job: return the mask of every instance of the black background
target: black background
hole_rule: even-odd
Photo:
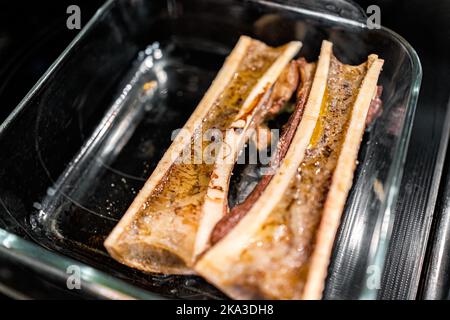
[[[66,12],[68,6],[73,4],[80,6],[82,25],[86,23],[97,9],[105,1],[101,0],[87,0],[82,1],[72,0],[64,0],[52,1],[48,0],[28,1],[14,1],[0,0],[0,122],[4,119],[26,94],[51,64],[62,52],[78,32],[78,30],[69,30],[66,26],[66,20],[68,16]]]

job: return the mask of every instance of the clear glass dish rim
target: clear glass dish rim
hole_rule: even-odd
[[[85,289],[103,298],[120,299],[134,298],[141,299],[164,299],[161,295],[153,293],[125,282],[104,272],[72,259],[46,249],[32,242],[0,228],[0,252],[12,257],[36,270],[45,269],[64,280],[67,276],[66,270],[71,265],[79,265],[81,278]],[[422,68],[420,60],[414,48],[402,37],[388,28],[383,26],[375,32],[383,33],[400,43],[407,53],[412,64],[412,72],[414,76],[408,100],[405,117],[405,122],[394,150],[393,160],[387,178],[388,189],[386,195],[386,200],[379,210],[383,220],[380,226],[379,240],[373,255],[369,260],[368,265],[375,265],[384,267],[385,260],[394,218],[394,211],[404,167],[416,107],[422,79]],[[107,0],[37,82],[17,106],[0,126],[0,138],[2,133],[26,107],[27,103],[39,90],[73,49],[95,25],[117,0]],[[367,29],[366,24],[358,21],[286,4],[282,4],[268,0],[246,0],[278,8],[284,8],[314,18],[319,18],[349,26]],[[376,299],[378,290],[365,289],[358,298],[363,299]],[[365,281],[371,275],[366,275]]]

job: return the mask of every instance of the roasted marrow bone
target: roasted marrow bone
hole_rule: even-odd
[[[216,163],[213,170],[206,197],[202,209],[202,214],[197,235],[195,247],[195,256],[199,255],[216,242],[217,235],[223,234],[223,229],[229,229],[231,224],[236,220],[238,216],[242,216],[244,211],[242,209],[250,206],[249,202],[257,196],[259,190],[263,190],[269,180],[265,176],[254,191],[252,196],[249,197],[245,204],[240,205],[236,210],[230,212],[227,201],[227,197],[229,189],[230,179],[237,156],[243,145],[250,138],[250,134],[256,132],[247,129],[257,129],[261,125],[265,118],[277,114],[287,101],[291,99],[298,86],[299,78],[299,63],[293,60],[285,68],[271,90],[268,93],[267,97],[261,100],[261,104],[252,113],[243,124],[245,129],[235,133],[231,132],[232,139],[226,139],[224,145],[236,151],[226,154],[233,154],[233,158],[220,155],[216,158]],[[215,232],[211,235],[213,228]]]
[[[286,73],[284,71],[285,77],[282,75],[274,87],[273,97],[269,102],[267,115],[270,116],[279,112],[283,105],[296,90],[297,92],[297,98],[294,109],[287,122],[282,128],[282,133],[276,149],[270,164],[271,169],[268,173],[264,175],[245,201],[237,205],[231,209],[225,205],[224,215],[219,222],[215,225],[210,237],[210,245],[217,243],[228,231],[234,227],[251,208],[261,195],[271,180],[278,167],[280,162],[285,156],[295,134],[297,128],[302,118],[305,104],[308,97],[315,69],[315,63],[308,64],[303,58],[291,63]],[[296,80],[297,86],[293,86],[294,73],[291,69],[294,64],[298,72],[300,79],[300,86]]]
[[[376,95],[378,77],[384,62],[373,55],[369,56],[368,61],[358,66],[344,65],[333,56],[331,42],[324,41],[303,115],[285,156],[281,160],[279,168],[245,213],[233,221],[233,226],[218,238],[218,242],[202,255],[194,267],[196,271],[231,297],[238,299],[317,299],[321,298],[333,243],[348,192],[351,186],[359,147],[365,127],[369,106]]]
[[[190,268],[194,261],[194,246],[202,207],[207,195],[211,176],[216,164],[215,157],[225,157],[220,148],[218,154],[211,153],[213,160],[199,159],[195,147],[200,144],[202,152],[208,147],[208,141],[204,141],[204,134],[210,129],[215,129],[223,132],[236,129],[239,134],[226,136],[226,142],[233,148],[225,154],[233,161],[245,138],[243,132],[249,127],[263,103],[280,74],[300,49],[301,43],[293,42],[278,48],[272,48],[259,41],[243,36],[229,56],[216,78],[179,135],[175,139],[138,195],[124,216],[106,240],[105,246],[112,257],[122,263],[147,272],[174,273],[186,274],[192,272]],[[191,151],[186,159],[186,149]]]

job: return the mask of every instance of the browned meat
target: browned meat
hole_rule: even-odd
[[[383,88],[382,86],[377,86],[377,91],[374,98],[373,98],[369,107],[368,113],[366,119],[366,126],[369,126],[374,120],[380,116],[383,110],[383,103],[381,99]]]
[[[268,112],[270,116],[278,114],[281,109],[287,101],[289,101],[292,95],[298,87],[299,81],[299,69],[297,61],[292,60],[284,70],[277,81],[273,87],[273,92],[271,96],[269,104],[270,108]]]
[[[278,81],[274,86],[272,96],[275,99],[270,99],[271,103],[269,114],[275,111],[279,112],[282,107],[289,99],[293,92],[297,89],[298,79],[294,88],[293,81],[285,81],[288,78],[287,73],[291,75],[290,79],[294,78],[293,74],[300,73],[301,80],[301,84],[297,91],[297,100],[295,108],[288,121],[283,127],[281,136],[277,146],[276,152],[271,161],[271,166],[276,169],[285,156],[291,142],[295,134],[297,128],[302,118],[304,107],[308,97],[314,74],[315,67],[314,63],[309,64],[302,58],[289,64],[289,72],[284,72],[283,82],[279,85]],[[251,208],[258,199],[273,177],[273,172],[262,177],[254,189],[246,199],[245,201],[237,205],[217,223],[211,235],[211,244],[215,244],[227,234],[245,215]],[[299,72],[292,71],[293,64]],[[289,95],[288,87],[291,90]]]

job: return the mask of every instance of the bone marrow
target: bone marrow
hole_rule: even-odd
[[[202,100],[183,128],[185,134],[177,136],[128,210],[105,242],[105,246],[112,257],[122,263],[147,272],[182,274],[197,273],[233,299],[321,299],[333,244],[347,196],[351,186],[359,148],[364,131],[382,112],[382,87],[376,84],[384,61],[372,54],[368,56],[367,61],[359,65],[345,65],[334,56],[331,42],[323,41],[318,61],[309,63],[303,58],[295,58],[302,44],[294,42],[275,48],[243,35],[238,42]],[[256,181],[249,193],[238,203],[229,204],[232,176],[239,156],[247,144],[255,143],[259,150],[277,142],[266,169],[270,169]],[[279,140],[275,141],[270,136],[268,123],[273,119],[288,114],[281,120]],[[218,141],[202,139],[211,128],[222,134]],[[206,160],[203,153],[199,156],[197,146],[203,151],[209,149],[213,141],[216,147]],[[261,143],[260,135],[267,138]]]

